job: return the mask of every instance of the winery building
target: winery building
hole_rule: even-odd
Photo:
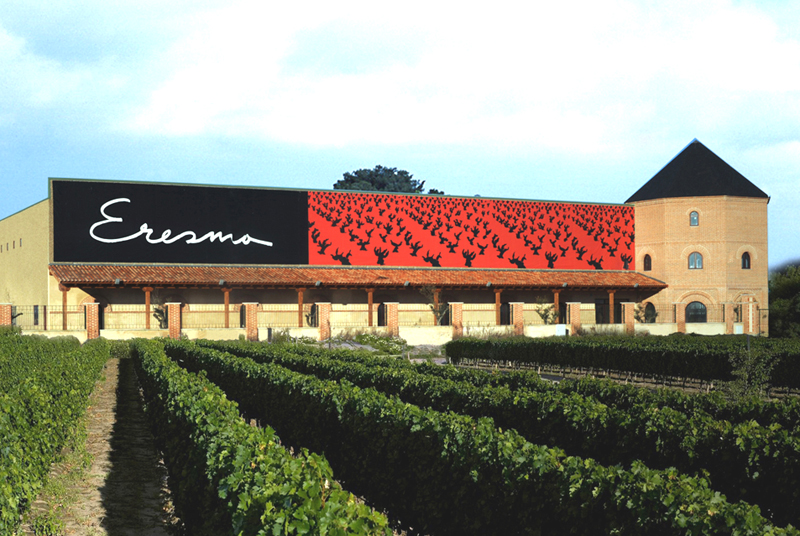
[[[370,330],[400,335],[413,344],[440,343],[458,335],[512,332],[534,336],[567,334],[582,330],[709,334],[742,333],[767,334],[767,195],[695,139],[622,205],[471,197],[170,184],[50,178],[48,198],[0,221],[0,324],[16,324],[25,331],[113,338],[171,336],[266,339],[278,329],[323,340],[347,330]]]

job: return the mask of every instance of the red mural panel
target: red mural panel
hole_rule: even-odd
[[[309,265],[335,265],[425,267],[449,267],[555,269],[599,269],[634,270],[634,209],[629,206],[505,200],[324,191],[309,193]]]

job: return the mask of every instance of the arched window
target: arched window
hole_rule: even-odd
[[[644,317],[645,315],[645,323],[655,323],[657,315],[656,309],[653,303],[647,302],[645,308]]]
[[[646,254],[643,259],[644,271],[651,271],[652,269],[652,262],[650,254]]]
[[[688,265],[689,269],[703,269],[703,258],[701,254],[697,252],[694,252],[689,255],[689,263]]]
[[[748,252],[744,252],[741,258],[741,265],[742,269],[750,269],[751,267],[751,260],[750,256]]]
[[[703,303],[695,301],[690,303],[686,306],[685,319],[686,323],[705,323],[707,320],[707,312],[706,307]]]
[[[698,212],[694,211],[693,210],[690,214],[690,226],[698,226],[699,224],[699,216]]]

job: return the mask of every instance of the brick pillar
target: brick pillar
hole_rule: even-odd
[[[248,303],[242,303],[242,306],[245,307],[245,321],[246,337],[248,341],[259,341],[258,332],[258,322],[257,315],[258,303],[250,302]]]
[[[677,333],[686,333],[686,329],[685,312],[687,304],[681,303],[675,303],[675,321],[677,325]]]
[[[94,302],[84,304],[86,311],[87,335],[87,339],[94,339],[99,338],[100,334],[99,323],[99,303]]]
[[[577,333],[581,327],[581,302],[567,302],[566,305],[567,305],[568,321],[570,325],[570,333],[573,334]]]
[[[452,328],[452,337],[455,339],[463,336],[463,302],[449,302],[450,310],[450,317]]]
[[[734,334],[734,304],[729,302],[724,304],[724,314],[726,334]]]
[[[399,337],[399,327],[398,302],[384,302],[386,318],[386,324],[388,328],[389,335],[393,337]]]
[[[331,302],[316,302],[317,307],[319,331],[319,340],[323,341],[329,339],[331,336],[331,326],[330,322],[331,310]]]
[[[12,325],[12,304],[2,303],[0,306],[0,326],[8,326]]]
[[[181,335],[181,311],[182,303],[171,302],[163,304],[167,310],[168,327],[169,331],[169,337],[175,339],[179,339]]]
[[[635,310],[636,304],[632,302],[621,302],[622,308],[623,321],[625,325],[625,330],[626,334],[631,335],[635,334]]]
[[[501,297],[502,291],[501,289],[494,289],[495,297],[495,305],[496,321],[496,325],[501,325],[501,309],[502,301]]]
[[[521,302],[510,302],[511,320],[514,327],[514,333],[519,336],[524,335],[524,331],[523,308],[524,304]]]

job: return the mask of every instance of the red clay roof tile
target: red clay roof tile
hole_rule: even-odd
[[[412,268],[318,267],[296,266],[142,265],[75,264],[50,264],[50,273],[63,285],[70,287],[114,286],[116,278],[124,286],[140,287],[144,286],[165,287],[177,286],[198,288],[219,287],[222,280],[224,287],[298,288],[314,286],[318,281],[323,286],[345,288],[371,288],[402,287],[406,282],[415,287],[430,285],[442,288],[485,288],[488,283],[497,288],[543,288],[554,289],[566,285],[571,289],[613,289],[638,287],[643,290],[658,290],[668,287],[665,283],[635,271],[573,270],[560,271],[552,270]]]

